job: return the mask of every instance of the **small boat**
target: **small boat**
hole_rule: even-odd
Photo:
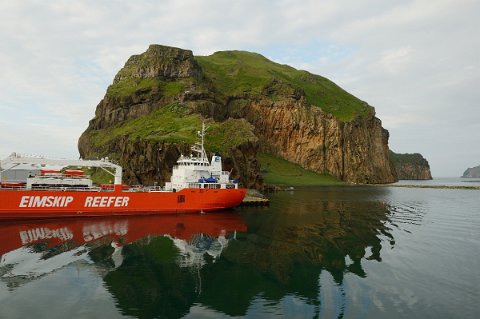
[[[194,155],[186,156],[181,155],[173,169],[171,180],[162,187],[157,186],[147,187],[129,187],[122,184],[122,167],[106,159],[98,160],[55,160],[42,157],[27,157],[15,153],[0,162],[0,181],[5,171],[23,165],[46,167],[99,167],[108,171],[115,178],[112,186],[94,185],[89,177],[79,170],[42,169],[38,175],[28,177],[25,184],[19,183],[10,184],[5,181],[0,184],[0,219],[45,218],[54,218],[90,216],[140,215],[207,212],[232,208],[240,204],[246,194],[246,189],[240,188],[238,182],[230,179],[230,172],[222,170],[221,156],[213,155],[209,162],[204,147],[204,138],[207,130],[204,123],[201,131],[198,132],[199,140],[192,148]]]

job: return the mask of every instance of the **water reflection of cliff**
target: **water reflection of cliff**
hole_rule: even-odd
[[[104,277],[110,291],[116,296],[123,313],[141,318],[165,317],[174,318],[191,314],[192,308],[202,306],[212,311],[233,316],[245,316],[251,312],[252,304],[259,298],[277,303],[289,296],[293,296],[312,306],[318,315],[320,300],[319,278],[323,270],[330,273],[337,285],[341,285],[345,274],[352,273],[361,277],[367,276],[362,266],[362,259],[381,261],[381,242],[386,239],[389,245],[394,244],[386,224],[388,210],[384,203],[355,192],[345,200],[345,193],[338,199],[334,193],[325,192],[320,196],[310,192],[292,194],[285,193],[276,194],[271,208],[262,210],[248,209],[244,214],[248,232],[237,233],[236,240],[229,242],[228,249],[223,250],[221,257],[204,263],[201,268],[183,268],[175,261],[172,244],[162,239],[157,239],[146,246],[130,245],[123,250],[125,260],[121,267]]]
[[[352,192],[350,196],[343,194],[338,198],[339,192],[333,192],[323,191],[321,195],[316,196],[314,191],[306,192],[298,192],[293,196],[287,193],[278,194],[272,208],[274,213],[251,215],[246,220],[249,227],[249,233],[256,233],[262,236],[254,239],[262,249],[252,251],[251,258],[255,260],[256,268],[271,270],[279,280],[287,282],[293,268],[300,264],[317,266],[330,272],[338,283],[342,282],[344,273],[349,272],[364,278],[365,274],[360,261],[365,258],[380,261],[381,237],[390,238],[389,230],[385,224],[388,214],[388,208],[382,201],[370,200],[362,196],[372,196],[371,190],[367,192]]]
[[[388,208],[383,202],[376,199],[376,195],[384,190],[366,190],[347,188],[340,192],[336,190],[331,192],[323,189],[319,192],[313,189],[293,193],[280,193],[275,195],[270,209],[246,214],[248,233],[239,235],[236,240],[222,256],[221,263],[205,270],[205,277],[204,293],[201,299],[207,305],[230,315],[244,315],[249,307],[249,302],[259,296],[267,300],[279,301],[286,296],[293,295],[318,308],[320,301],[320,287],[319,278],[322,271],[330,273],[336,285],[341,286],[346,273],[351,273],[361,277],[367,276],[362,266],[362,260],[368,259],[380,262],[382,242],[393,246],[394,242],[387,226]],[[227,294],[231,298],[217,298]],[[229,285],[221,284],[228,281]]]

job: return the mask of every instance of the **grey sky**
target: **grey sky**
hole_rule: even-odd
[[[219,50],[237,49],[258,52],[273,60],[328,77],[345,89],[375,107],[384,127],[390,131],[390,148],[397,152],[420,152],[428,159],[434,176],[460,176],[465,168],[480,165],[480,150],[478,146],[480,109],[476,105],[480,99],[480,41],[478,36],[480,4],[479,0],[395,1],[365,0],[249,1],[192,0],[154,1],[0,1],[0,159],[14,151],[60,157],[78,158],[77,140],[94,114],[95,108],[116,73],[131,55],[143,52],[153,43],[175,46],[192,50],[197,55],[207,55]]]

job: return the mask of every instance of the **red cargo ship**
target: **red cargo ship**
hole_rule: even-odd
[[[171,180],[163,187],[127,187],[122,184],[122,168],[106,159],[93,161],[89,160],[52,160],[36,157],[25,157],[14,153],[6,159],[0,162],[0,179],[6,171],[20,165],[70,167],[101,167],[114,176],[114,185],[95,186],[90,179],[79,170],[67,170],[63,172],[52,169],[42,169],[39,175],[29,177],[23,185],[4,181],[0,183],[0,219],[43,218],[51,218],[89,216],[136,215],[206,212],[231,208],[240,204],[245,196],[247,190],[239,187],[238,182],[229,179],[230,172],[223,171],[220,156],[214,155],[209,163],[204,148],[205,124],[199,134],[200,140],[191,148],[197,155],[181,156],[173,170]]]

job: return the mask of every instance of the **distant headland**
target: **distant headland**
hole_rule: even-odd
[[[462,176],[464,178],[480,178],[480,165],[475,167],[466,169]]]
[[[402,154],[391,152],[391,157],[395,167],[398,179],[403,180],[431,180],[432,178],[430,167],[428,162],[422,155],[418,153],[408,154]]]

